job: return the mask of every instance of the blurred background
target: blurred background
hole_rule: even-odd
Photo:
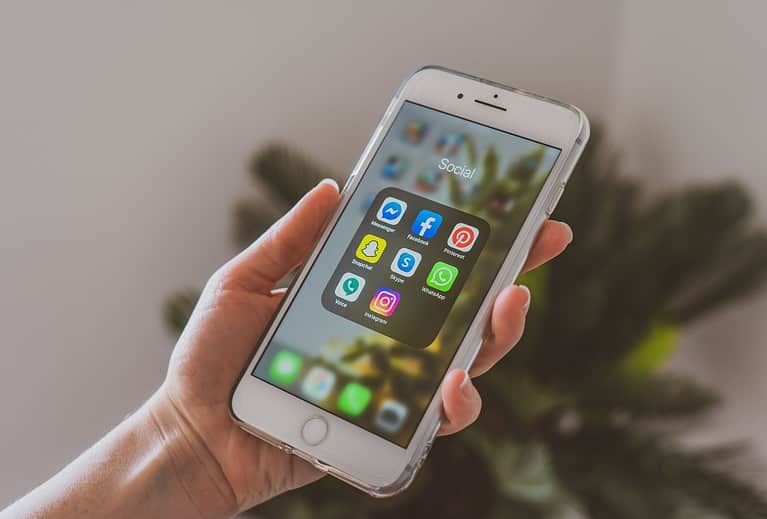
[[[766,2],[552,1],[503,2],[390,2],[362,6],[356,2],[1,2],[0,9],[0,340],[0,508],[46,479],[136,408],[161,382],[175,337],[162,317],[169,297],[180,289],[197,287],[238,248],[233,232],[237,204],[247,197],[261,198],[281,209],[273,191],[253,183],[252,156],[271,142],[284,142],[307,160],[342,177],[350,170],[400,82],[419,65],[438,64],[568,101],[583,108],[600,131],[587,164],[590,182],[569,193],[558,216],[588,221],[606,212],[583,213],[607,198],[630,213],[591,249],[578,249],[564,258],[558,293],[577,286],[585,265],[603,259],[606,265],[633,248],[632,231],[642,230],[642,264],[624,264],[609,293],[634,270],[641,279],[662,280],[674,273],[690,290],[712,278],[715,290],[700,289],[694,313],[672,292],[657,295],[671,301],[659,315],[634,306],[631,282],[624,293],[626,322],[637,311],[646,331],[625,337],[618,372],[641,382],[670,373],[691,383],[672,388],[671,395],[693,389],[692,407],[683,427],[660,420],[647,427],[649,437],[672,441],[683,452],[703,452],[705,473],[674,472],[676,485],[695,478],[697,496],[727,487],[718,507],[694,501],[692,517],[766,517],[758,495],[767,464],[767,416],[761,411],[767,390],[767,293],[759,289],[763,271],[763,234],[767,196],[765,130],[767,70]],[[497,516],[551,517],[565,500],[567,512],[585,517],[677,517],[673,496],[658,497],[657,508],[644,508],[649,495],[606,490],[615,474],[590,470],[585,486],[573,475],[586,466],[557,463],[557,449],[524,421],[515,434],[537,444],[520,458],[512,446],[508,468],[486,465]],[[545,419],[556,418],[556,430],[569,434],[592,422],[584,409],[599,409],[615,429],[625,428],[634,415],[601,408],[587,398],[547,408]],[[454,452],[498,453],[492,441],[450,447],[446,440],[442,459]],[[425,507],[440,489],[423,482],[410,497]],[[292,496],[273,507],[298,517],[308,509]],[[351,495],[338,484],[324,483],[326,500]],[[592,243],[593,229],[575,223],[576,242]],[[682,263],[663,263],[664,243],[689,245],[668,252]],[[599,394],[600,376],[595,375],[582,394]],[[372,513],[355,493],[359,513],[387,515],[380,506]],[[502,484],[527,469],[534,475],[518,484]],[[630,460],[616,454],[606,464],[631,466]],[[733,455],[732,442],[749,447]],[[328,504],[310,490],[317,507]],[[591,379],[587,371],[568,380]],[[493,430],[481,423],[471,430]]]

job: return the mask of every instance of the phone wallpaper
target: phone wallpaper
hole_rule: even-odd
[[[559,154],[558,149],[407,101],[402,107],[252,374],[400,446],[407,446],[480,305]]]

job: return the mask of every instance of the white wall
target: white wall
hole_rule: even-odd
[[[767,42],[766,29],[767,3],[763,1],[709,2],[687,0],[672,2],[628,2],[623,12],[608,114],[611,137],[621,145],[628,169],[659,189],[682,186],[692,181],[712,181],[726,177],[739,179],[746,184],[758,203],[758,223],[765,226],[767,203]],[[698,441],[749,439],[755,447],[764,471],[767,453],[767,416],[763,411],[767,385],[767,294],[763,293],[708,318],[687,330],[673,367],[694,372],[696,377],[718,387],[727,403],[712,421],[695,436]]]
[[[233,252],[230,237],[231,204],[251,190],[243,166],[253,149],[274,137],[290,140],[341,171],[351,167],[399,82],[419,64],[438,63],[569,100],[597,117],[605,113],[620,8],[610,0],[569,3],[533,0],[500,2],[383,2],[360,11],[357,3],[170,2],[3,2],[0,6],[0,394],[0,507],[47,477],[85,448],[141,402],[161,381],[173,341],[161,326],[161,302],[176,288],[201,285],[209,274]]]

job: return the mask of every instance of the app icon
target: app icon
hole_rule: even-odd
[[[369,309],[383,316],[391,316],[397,307],[400,300],[400,294],[393,290],[383,287],[378,288],[370,302]]]
[[[405,248],[401,248],[397,253],[391,265],[391,270],[396,273],[400,274],[407,277],[411,277],[420,263],[422,258],[421,254],[415,251]]]
[[[269,378],[282,385],[287,385],[291,383],[298,377],[302,364],[302,359],[298,354],[285,350],[279,350],[273,358],[269,366],[268,371]]]
[[[463,144],[465,139],[464,135],[457,133],[451,133],[447,134],[444,134],[439,137],[435,146],[435,153],[441,155],[453,156],[459,152]]]
[[[443,174],[435,170],[427,169],[418,174],[415,180],[415,187],[417,191],[429,193],[435,192],[438,188],[442,179]]]
[[[328,396],[332,389],[336,379],[335,373],[321,366],[313,366],[304,379],[301,388],[303,393],[310,399],[316,401],[324,400]]]
[[[357,300],[365,285],[366,280],[362,277],[349,272],[344,273],[336,287],[334,292],[336,296],[348,301],[353,302]]]
[[[394,400],[385,400],[380,407],[376,415],[375,422],[376,426],[390,433],[393,433],[399,430],[408,414],[408,410],[406,406],[399,402]]]
[[[368,405],[372,396],[370,389],[356,382],[349,382],[343,389],[337,402],[339,410],[347,414],[354,416],[360,415]]]
[[[458,268],[443,262],[439,261],[433,265],[426,282],[428,286],[444,292],[449,291],[453,285],[458,275]]]
[[[411,228],[411,232],[423,238],[431,238],[435,236],[442,222],[442,216],[438,213],[427,210],[421,210],[413,223]]]
[[[465,252],[470,251],[479,235],[479,230],[475,227],[462,223],[458,223],[453,229],[448,240],[448,245],[452,248]]]
[[[406,125],[403,131],[403,140],[411,144],[418,145],[423,139],[428,129],[428,125],[422,122],[412,121]]]
[[[363,238],[357,248],[356,253],[356,257],[370,263],[377,263],[386,248],[387,241],[382,238],[370,234],[366,234]]]
[[[408,165],[407,161],[396,156],[391,156],[387,160],[382,169],[381,172],[382,177],[395,180],[400,178],[406,170]]]
[[[407,207],[407,203],[394,197],[386,197],[379,208],[376,215],[377,219],[387,224],[395,225],[399,223],[405,212]]]

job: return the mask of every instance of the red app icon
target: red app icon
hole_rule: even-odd
[[[479,234],[479,230],[475,227],[462,223],[458,223],[453,229],[448,240],[448,245],[452,248],[465,252],[470,251],[474,244]]]

